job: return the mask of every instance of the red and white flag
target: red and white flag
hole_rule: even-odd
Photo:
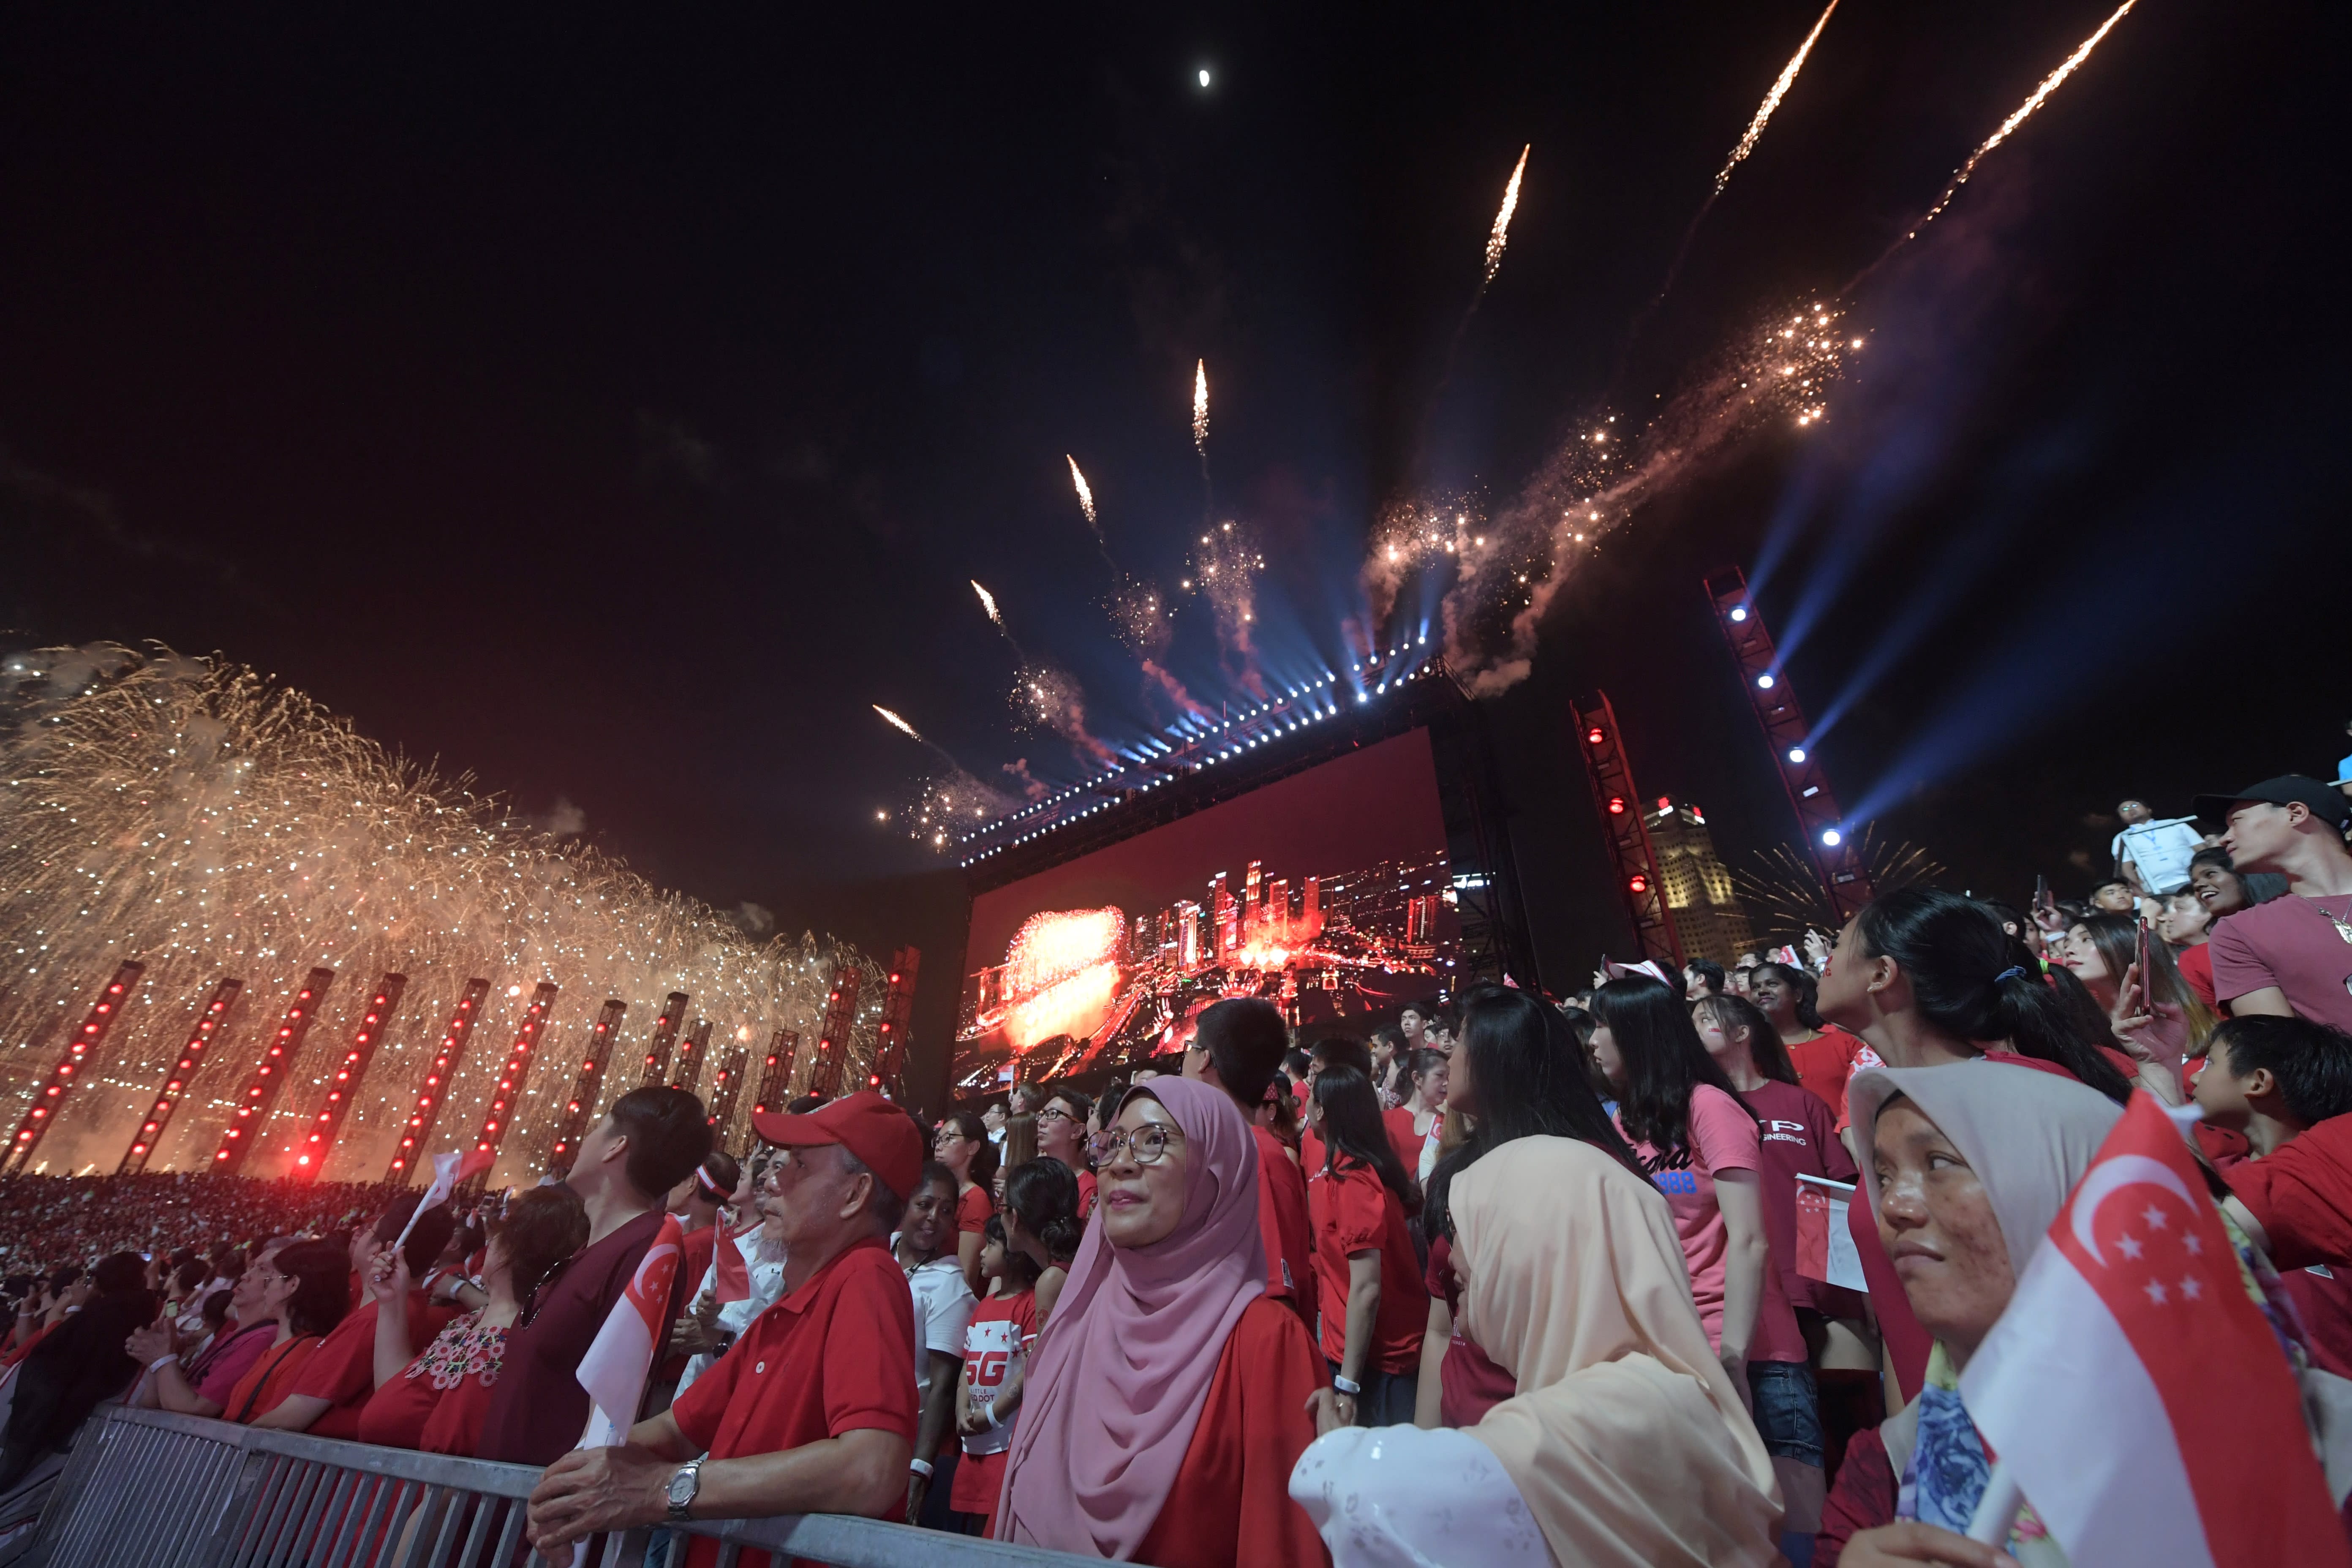
[[[667,1215],[621,1298],[617,1300],[578,1367],[575,1376],[593,1399],[589,1423],[578,1447],[614,1446],[624,1441],[643,1399],[646,1379],[667,1321],[673,1285],[681,1259],[683,1233],[676,1217]]]
[[[2180,1133],[2154,1098],[2138,1091],[2031,1259],[2009,1307],[1960,1376],[1961,1394],[1981,1434],[2075,1568],[2167,1563],[2196,1568],[2345,1568],[2352,1555],[2305,1424],[2297,1386],[2277,1334],[2242,1281],[2239,1261]]]
[[[404,1245],[420,1215],[446,1201],[459,1184],[477,1174],[487,1173],[496,1161],[492,1151],[478,1148],[469,1152],[452,1152],[433,1155],[436,1177],[416,1205],[394,1246]]]
[[[719,1226],[714,1244],[714,1301],[720,1305],[749,1299],[751,1294],[749,1270],[736,1235],[722,1222]]]

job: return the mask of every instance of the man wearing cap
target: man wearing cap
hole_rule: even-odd
[[[861,1091],[805,1115],[754,1114],[754,1131],[783,1151],[764,1177],[758,1206],[782,1228],[786,1248],[783,1293],[666,1413],[634,1426],[625,1447],[572,1451],[549,1468],[529,1502],[530,1538],[545,1553],[594,1532],[669,1521],[832,1511],[884,1519],[903,1515],[919,1414],[908,1351],[914,1336],[910,1292],[886,1244],[922,1171],[922,1140],[906,1112],[877,1094]],[[695,1538],[688,1568],[715,1563],[717,1542]]]
[[[2332,785],[2297,774],[2263,781],[2233,795],[2200,795],[2199,816],[2226,826],[2222,845],[2238,872],[2277,872],[2288,878],[2287,895],[2233,912],[2214,924],[2210,938],[2216,997],[2234,1015],[2294,1016],[2352,1031],[2352,853],[2343,838],[2352,805]]]

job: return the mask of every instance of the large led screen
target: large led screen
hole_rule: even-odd
[[[1458,958],[1459,930],[1427,732],[1412,731],[976,898],[973,907],[952,1077],[959,1092],[982,1089],[1010,1075],[1034,1080],[1139,1062],[1177,1047],[1200,1008],[1226,996],[1266,996],[1300,1029],[1349,1020],[1359,1028],[1446,987]]]

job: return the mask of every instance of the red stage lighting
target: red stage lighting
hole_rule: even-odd
[[[490,981],[478,977],[467,979],[439,1043],[414,1110],[404,1130],[386,1173],[386,1182],[404,1183],[417,1165],[438,1117],[442,1086],[453,1073],[469,1040],[490,986]]]
[[[1576,704],[1575,720],[1589,746],[1583,755],[1595,809],[1622,889],[1639,958],[1681,966],[1680,939],[1659,891],[1658,862],[1643,815],[1631,806],[1640,797],[1623,748],[1622,732],[1605,693],[1597,692]]]
[[[371,995],[348,1052],[330,1085],[326,1099],[306,1139],[297,1151],[296,1173],[314,1178],[320,1173],[367,1070],[387,1023],[405,990],[406,976],[387,973]]]
[[[1612,795],[1608,799],[1606,810],[1612,816],[1622,816],[1626,808],[1626,803],[1622,795]]]
[[[490,1104],[478,1137],[477,1152],[495,1155],[515,1118],[509,1111],[519,1104],[527,1076],[530,1061],[559,990],[555,984],[543,982],[537,984],[510,1047],[509,1056],[494,1086]]]
[[[707,1055],[712,1026],[711,1020],[698,1018],[677,1047],[675,1068],[670,1078],[670,1086],[693,1093],[698,1092],[702,1065]]]
[[[239,1170],[258,1142],[272,1109],[316,1015],[318,1001],[336,976],[332,969],[312,968],[285,1010],[280,1024],[248,1078],[215,1156],[216,1168],[232,1173]]]
[[[836,970],[807,1091],[831,1100],[839,1094],[844,1061],[851,1050],[860,979],[858,969],[844,965]]]
[[[800,1037],[798,1030],[778,1029],[772,1034],[771,1047],[763,1065],[760,1090],[753,1108],[755,1114],[764,1114],[780,1109],[787,1102],[789,1084],[793,1072]]]
[[[1596,746],[1602,744],[1606,738],[1605,729],[1596,725],[1588,730],[1585,737],[1589,744]]]
[[[588,1049],[550,1147],[548,1169],[554,1172],[566,1171],[595,1105],[600,1086],[627,1004],[620,999],[606,999],[592,1029]]]
[[[640,1087],[650,1087],[663,1083],[670,1058],[689,999],[687,993],[671,993],[667,998],[647,1048]]]
[[[0,1169],[14,1173],[24,1172],[67,1091],[91,1063],[93,1054],[110,1027],[119,1006],[143,975],[144,964],[128,961],[118,967],[51,1071],[47,1082],[36,1095],[7,1149],[0,1154]]]
[[[1643,876],[1637,875],[1631,878],[1628,882],[1629,889],[1635,894],[1643,894],[1647,891],[1649,885],[1648,879]]]
[[[144,1168],[209,1047],[215,1043],[230,1008],[242,990],[243,980],[225,977],[218,983],[197,1020],[142,1125],[118,1167],[118,1174],[134,1173]]]
[[[919,970],[920,951],[908,946],[894,953],[877,1037],[877,1057],[870,1085],[894,1100],[901,1094],[909,1049],[908,1032],[913,994]]]
[[[707,1121],[713,1130],[716,1142],[723,1146],[730,1139],[730,1129],[748,1071],[750,1054],[749,1046],[738,1046],[716,1073]]]

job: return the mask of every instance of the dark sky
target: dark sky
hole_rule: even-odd
[[[1009,731],[1011,653],[979,617],[965,579],[987,582],[1024,644],[1076,674],[1105,736],[1139,735],[1156,717],[1097,605],[1110,580],[1070,499],[1065,452],[1085,465],[1121,563],[1173,578],[1202,502],[1188,425],[1192,363],[1210,364],[1215,494],[1272,544],[1263,616],[1269,648],[1335,657],[1372,510],[1428,488],[1505,500],[1584,409],[1639,408],[1760,318],[1843,285],[1916,217],[1965,154],[2105,15],[2105,2],[1930,7],[1849,0],[1629,353],[1628,336],[1724,155],[1815,11],[1753,2],[1676,6],[1074,8],[1065,14],[677,8],[8,8],[0,50],[0,634],[13,644],[153,638],[275,670],[392,744],[510,792],[533,813],[572,802],[597,839],[663,882],[951,964],[961,901],[925,853],[875,825],[927,759],[867,710],[896,707],[977,772],[1073,775],[1066,746]],[[1639,516],[1560,595],[1534,675],[1495,710],[1538,940],[1561,984],[1622,927],[1566,728],[1566,700],[1597,685],[1615,698],[1643,790],[1699,799],[1734,860],[1794,831],[1698,589],[1702,574],[1787,541],[1761,595],[1775,622],[1817,611],[1790,670],[1813,711],[1885,655],[1822,751],[1840,793],[1981,888],[2022,897],[2037,869],[2080,891],[2097,815],[2131,792],[2179,812],[2191,790],[2329,765],[2351,706],[2344,609],[2341,184],[2343,8],[2144,2],[1935,226],[1849,301],[1872,343],[1822,430],[1763,434]],[[1535,145],[1503,268],[1439,384],[1504,178],[1523,142]],[[1223,694],[1210,644],[1181,626],[1173,665],[1204,698]]]

